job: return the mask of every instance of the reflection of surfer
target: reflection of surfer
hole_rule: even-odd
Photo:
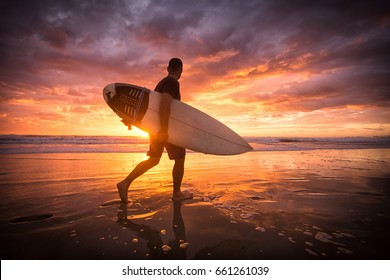
[[[186,259],[186,250],[188,243],[186,242],[186,238],[184,221],[181,214],[181,206],[182,206],[181,202],[174,202],[173,205],[173,221],[172,225],[175,238],[174,240],[169,243],[169,244],[172,249],[172,257],[176,259]]]
[[[161,93],[160,118],[161,128],[157,135],[150,135],[150,148],[147,154],[150,159],[140,162],[134,169],[125,179],[117,184],[119,195],[123,203],[128,203],[128,194],[127,194],[130,184],[137,178],[158,164],[162,155],[164,148],[167,150],[169,158],[175,161],[172,173],[173,179],[173,194],[172,198],[174,201],[192,198],[192,195],[186,191],[181,192],[181,184],[184,173],[185,149],[168,143],[166,141],[168,137],[168,122],[170,113],[171,103],[174,99],[180,100],[181,98],[179,84],[178,80],[180,79],[183,69],[183,65],[181,60],[177,58],[172,58],[169,62],[168,69],[168,76],[161,80],[154,90]]]
[[[186,243],[186,237],[184,223],[181,213],[181,202],[173,202],[173,223],[172,227],[174,233],[175,239],[165,245],[158,230],[154,229],[149,226],[135,223],[130,219],[128,219],[127,206],[122,204],[120,207],[120,211],[118,211],[118,219],[117,223],[130,229],[135,232],[138,237],[148,241],[147,246],[149,249],[149,257],[152,259],[186,259],[186,250],[188,243]]]

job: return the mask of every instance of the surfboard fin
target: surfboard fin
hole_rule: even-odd
[[[123,119],[120,121],[128,127],[128,130],[132,130],[132,124],[128,122]]]

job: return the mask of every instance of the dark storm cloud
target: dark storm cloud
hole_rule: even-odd
[[[158,11],[153,16],[141,20],[138,24],[131,23],[128,27],[129,32],[134,33],[138,39],[153,44],[162,44],[173,43],[185,40],[186,30],[190,28],[196,28],[199,22],[202,17],[202,13],[198,11],[180,15],[176,15],[174,12],[164,11]]]
[[[337,88],[331,78],[321,80],[320,88],[335,88],[336,95],[366,96],[358,99],[376,105],[387,98],[389,90],[388,74],[389,56],[389,5],[385,1],[186,1],[13,1],[0,2],[3,15],[0,19],[0,57],[2,64],[0,71],[0,82],[11,84],[22,80],[27,84],[41,86],[70,85],[72,81],[79,83],[93,83],[94,79],[126,76],[135,80],[156,79],[162,74],[155,68],[161,68],[170,56],[181,56],[194,75],[187,78],[191,86],[207,86],[219,79],[230,79],[235,72],[246,68],[253,69],[241,77],[247,79],[261,79],[275,74],[308,72],[319,75],[328,71],[345,68],[342,72],[345,79],[341,88]],[[307,88],[304,82],[295,84],[295,90],[304,94]],[[317,79],[308,82],[315,92]],[[296,93],[283,93],[294,97]],[[358,69],[358,74],[352,73]]]
[[[102,54],[100,48],[108,34],[117,35],[114,30],[115,25],[122,19],[120,6],[124,5],[125,1],[12,1],[3,1],[0,6],[5,15],[0,19],[1,29],[0,33],[1,37],[0,56],[3,65],[0,76],[10,79],[20,78],[31,79],[33,75],[37,78],[43,70],[51,69],[56,70],[78,72],[85,66],[91,70],[98,65],[111,67],[116,62],[121,61],[119,57]],[[130,11],[127,18],[131,17]]]

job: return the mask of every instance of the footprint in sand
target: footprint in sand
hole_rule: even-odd
[[[250,200],[256,200],[254,201],[261,200],[265,200],[266,198],[262,196],[255,195],[248,198],[252,199]]]
[[[45,213],[43,214],[32,215],[30,216],[25,216],[15,217],[9,220],[9,222],[13,224],[26,223],[39,222],[50,218],[54,215],[53,214]]]

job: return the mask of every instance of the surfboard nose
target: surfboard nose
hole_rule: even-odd
[[[115,83],[112,83],[104,87],[103,92],[103,96],[107,104],[109,102],[111,98],[115,96],[116,93],[115,88]]]

